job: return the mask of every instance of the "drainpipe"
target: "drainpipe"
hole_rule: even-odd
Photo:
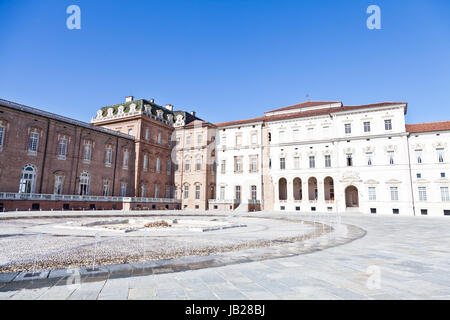
[[[408,153],[408,163],[410,179],[411,193],[413,209],[413,213],[415,217],[416,215],[415,200],[414,195],[414,191],[412,179],[412,173],[411,162],[410,151],[409,140],[410,134],[409,132],[406,138]]]
[[[50,124],[50,120],[48,117],[47,122],[47,127],[45,143],[44,150],[42,166],[42,170],[40,182],[39,193],[42,194],[42,188],[45,170],[45,166],[47,155],[47,151],[49,135]]]
[[[263,138],[264,136],[263,131],[264,123],[262,123],[260,129],[260,146],[261,144],[260,151],[260,161],[261,181],[261,208],[260,208],[262,212],[265,209],[264,204],[264,164],[263,166],[264,160],[264,147]]]

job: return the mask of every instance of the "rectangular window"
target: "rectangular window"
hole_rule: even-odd
[[[438,161],[439,163],[443,163],[444,161],[444,149],[440,148],[438,149],[436,149],[438,157]]]
[[[145,140],[148,141],[150,140],[150,131],[147,127],[147,129],[145,129]]]
[[[190,186],[186,185],[184,187],[184,199],[188,199],[189,197],[189,187]]]
[[[37,152],[38,148],[39,134],[35,132],[34,132],[30,134],[29,151],[33,152]]]
[[[449,188],[447,187],[440,187],[441,194],[441,198],[443,202],[447,202],[450,201]]]
[[[146,197],[146,192],[147,188],[146,184],[143,184],[141,187],[141,197],[144,198]]]
[[[422,150],[415,150],[416,160],[417,158],[417,163],[420,164],[422,163]]]
[[[90,162],[91,158],[92,148],[92,146],[90,142],[86,142],[84,146],[84,161],[86,162]]]
[[[373,153],[369,152],[367,153],[366,154],[366,158],[367,164],[368,166],[372,166]]]
[[[286,169],[286,165],[285,158],[280,158],[280,170],[284,170]]]
[[[196,171],[200,171],[201,169],[201,159],[196,159]]]
[[[224,146],[226,146],[227,142],[226,139],[226,135],[222,135],[221,140],[221,144]]]
[[[351,134],[351,124],[345,124],[345,134]]]
[[[171,187],[170,186],[166,186],[166,190],[165,197],[167,199],[171,198],[171,193],[170,195],[171,189]]]
[[[186,135],[186,147],[190,147],[191,143],[191,138],[189,134],[187,137]]]
[[[252,158],[251,156],[250,163],[250,172],[254,173],[258,171],[257,164],[257,157],[253,156]]]
[[[125,149],[123,156],[123,169],[128,169],[129,157],[129,152],[126,150]]]
[[[252,133],[251,137],[251,141],[252,145],[256,145],[258,142],[257,135],[256,133]]]
[[[364,132],[367,133],[371,131],[371,127],[370,122],[364,122]]]
[[[426,187],[418,187],[419,195],[419,201],[427,201],[427,196]]]
[[[417,173],[416,175],[418,179],[421,179],[422,177],[421,173]]]
[[[198,200],[200,199],[200,186],[197,185],[195,188],[195,199]]]
[[[315,168],[315,158],[314,156],[310,156],[309,159],[309,167],[311,168]]]
[[[239,186],[235,186],[235,201],[236,199],[239,203],[241,199],[241,187]]]
[[[237,134],[236,137],[236,146],[239,147],[242,145],[242,136],[241,134]]]
[[[447,175],[443,172],[444,173],[440,173],[441,178],[445,178],[446,176]]]
[[[285,141],[285,137],[286,139],[285,135],[285,131],[279,131],[279,143],[284,143]]]
[[[391,201],[398,201],[399,197],[398,199],[398,187],[390,187],[391,199]]]
[[[394,151],[389,151],[387,152],[389,163],[390,165],[394,165]]]
[[[4,142],[4,137],[5,129],[4,127],[0,127],[0,150],[4,149],[3,148]]]
[[[295,141],[299,141],[300,139],[300,130],[298,129],[294,129],[293,132],[293,140]]]
[[[112,149],[113,148],[109,147],[106,149],[105,164],[106,166],[110,166],[112,163]]]
[[[235,157],[235,172],[237,173],[241,173],[242,171],[242,161],[241,157]]]
[[[298,157],[294,157],[294,169],[300,169],[300,157],[296,156]]]
[[[167,174],[170,174],[171,172],[171,167],[172,163],[171,160],[168,160],[167,163]]]
[[[369,197],[369,201],[376,201],[376,187],[369,187],[368,189]]]
[[[160,158],[157,158],[156,161],[156,172],[160,172],[161,170],[161,163]]]
[[[386,120],[384,121],[385,123],[385,130],[390,131],[388,130],[392,130],[392,121],[390,120]]]
[[[428,215],[428,210],[426,209],[421,209],[421,215]]]
[[[121,195],[122,197],[126,197],[127,193],[127,183],[121,183]]]
[[[226,173],[226,160],[222,160],[221,163],[221,173],[224,174]]]
[[[109,180],[105,180],[103,186],[103,195],[104,197],[108,197],[109,195],[110,186],[110,182]]]
[[[353,166],[353,163],[352,154],[347,154],[347,166]]]
[[[190,161],[191,160],[187,159],[185,161],[185,172],[189,172],[190,170]]]
[[[225,188],[226,187],[222,186],[220,188],[220,200],[224,200],[225,198]]]
[[[253,200],[257,200],[257,186],[251,186],[251,199]]]
[[[326,168],[330,168],[331,166],[331,156],[329,155],[325,155],[325,166]]]
[[[200,133],[198,136],[197,134],[197,145],[200,146],[202,145],[202,141],[203,137]]]
[[[64,160],[66,159],[67,151],[67,140],[64,138],[59,140],[58,153],[58,159],[60,160]]]
[[[159,185],[155,185],[155,198],[158,199],[159,197]]]

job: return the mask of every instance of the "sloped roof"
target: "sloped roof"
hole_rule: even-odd
[[[450,121],[446,121],[442,122],[425,123],[415,124],[407,124],[406,127],[406,131],[412,133],[432,132],[439,131],[445,131],[450,130]]]
[[[342,102],[335,101],[333,102],[313,101],[309,101],[307,102],[306,102],[289,106],[280,108],[266,112],[267,113],[278,112],[282,111],[286,111],[295,109],[299,109],[303,108],[319,106],[324,105],[334,104],[338,103],[342,105]]]

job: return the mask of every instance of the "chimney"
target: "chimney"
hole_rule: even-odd
[[[195,111],[191,111],[191,113],[190,114],[195,117],[196,116],[196,112]]]
[[[126,102],[132,102],[134,99],[134,97],[132,96],[127,96],[126,98]]]
[[[169,104],[166,104],[166,109],[170,111],[173,111],[173,105]]]

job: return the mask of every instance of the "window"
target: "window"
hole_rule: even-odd
[[[89,141],[85,141],[84,148],[84,161],[85,163],[89,163],[91,159],[92,149],[92,143]]]
[[[242,136],[241,134],[237,134],[236,137],[236,146],[238,146],[238,147],[242,145]]]
[[[171,190],[170,186],[166,186],[165,198],[167,199],[171,198],[171,193],[170,195]]]
[[[38,149],[39,135],[38,133],[34,132],[33,131],[30,135],[29,147],[28,150],[33,153],[36,153]]]
[[[160,133],[158,133],[157,139],[157,143],[160,144],[162,144],[162,134]]]
[[[189,135],[187,136],[186,137],[186,146],[190,146],[191,142],[191,136]]]
[[[330,128],[329,126],[325,126],[324,128],[323,126],[323,133],[325,137],[329,137],[330,135]]]
[[[55,195],[62,195],[63,191],[63,188],[64,176],[60,175],[56,175],[55,177],[54,192]]]
[[[184,187],[184,199],[188,199],[189,195],[189,187],[190,186],[186,185]]]
[[[63,138],[59,140],[58,151],[58,159],[60,160],[64,160],[66,159],[67,151],[67,139],[65,138]]]
[[[449,188],[447,187],[440,187],[441,194],[441,198],[443,202],[447,202],[450,201]]]
[[[294,169],[300,169],[300,157],[296,156],[298,157],[294,157]]]
[[[331,166],[331,156],[329,155],[325,155],[325,166],[326,168],[330,168]]]
[[[372,163],[373,159],[372,161],[373,157],[373,153],[372,152],[368,152],[367,154],[366,152],[366,158],[367,164],[368,166],[372,166],[373,162]]]
[[[285,170],[286,168],[285,158],[280,158],[280,170]]]
[[[389,151],[387,152],[389,163],[390,165],[394,165],[394,151]]]
[[[235,186],[235,201],[236,199],[239,203],[241,199],[241,187],[239,186]]]
[[[108,147],[106,148],[105,165],[107,166],[111,166],[112,162],[112,154],[113,152],[112,147]]]
[[[103,185],[103,195],[104,197],[108,197],[109,196],[110,186],[110,181],[108,180],[104,180]]]
[[[390,120],[386,120],[384,121],[385,123],[385,130],[387,131],[392,130],[392,121]]]
[[[353,166],[353,163],[352,154],[347,154],[346,159],[347,157],[347,166]]]
[[[129,155],[129,154],[128,150],[125,150],[123,156],[123,169],[128,169]]]
[[[376,187],[369,187],[368,189],[369,197],[369,201],[376,201]]]
[[[176,186],[174,186],[173,190],[173,194],[175,199],[178,199],[178,187]]]
[[[226,139],[226,135],[222,135],[221,140],[222,140],[221,143],[223,146],[226,146],[226,141],[227,143]]]
[[[156,171],[159,173],[161,170],[161,163],[160,158],[157,158],[156,161]]]
[[[144,198],[146,197],[147,187],[147,185],[146,184],[142,184],[141,189],[141,197]]]
[[[226,173],[226,160],[221,160],[221,173],[224,174]]]
[[[188,172],[190,171],[190,159],[186,159],[185,162],[185,171]]]
[[[225,198],[225,188],[226,187],[222,186],[220,188],[220,200],[224,200]]]
[[[196,171],[200,171],[201,169],[201,159],[199,158],[197,159],[196,160]]]
[[[5,127],[0,126],[0,150],[4,149],[3,148],[4,143]]]
[[[279,131],[279,142],[281,143],[285,142],[285,131]]]
[[[307,130],[307,134],[309,138],[312,138],[314,135],[314,128],[308,128]]]
[[[145,129],[145,140],[148,141],[150,140],[150,131],[147,127],[147,129]]]
[[[416,175],[418,179],[421,179],[422,177],[421,173],[417,173],[417,175]]]
[[[19,193],[34,193],[35,189],[37,175],[37,171],[35,167],[31,165],[27,165],[23,168],[22,172],[19,189]]]
[[[195,187],[195,199],[198,200],[200,199],[200,187],[201,186],[197,185]]]
[[[438,157],[438,161],[439,163],[443,163],[444,161],[444,150],[443,148],[439,148],[437,149],[436,149]]]
[[[121,183],[121,195],[122,197],[126,197],[127,193],[127,183]]]
[[[398,187],[390,187],[391,199],[391,201],[398,201]]]
[[[85,196],[83,195],[89,195],[90,183],[90,176],[88,172],[85,171],[81,173],[79,183],[79,195]]]
[[[311,168],[315,168],[315,158],[314,156],[310,156],[309,159],[309,167]]]
[[[171,172],[171,164],[172,164],[171,160],[167,160],[167,174],[170,174]]]
[[[416,160],[417,158],[417,163],[420,164],[422,163],[422,150],[415,150]]]
[[[345,124],[345,134],[351,134],[351,124]]]
[[[133,134],[133,129],[128,129],[128,135],[132,136]]]
[[[441,178],[445,178],[446,176],[446,174],[444,173],[440,173]]]
[[[251,143],[252,145],[256,145],[258,143],[257,134],[258,133],[252,133],[251,136]]]
[[[256,201],[257,199],[257,186],[253,185],[252,187],[251,185],[251,200],[252,200]]]
[[[254,156],[250,158],[250,172],[254,173],[258,171],[257,162],[257,157]]]
[[[155,187],[155,198],[158,199],[159,197],[159,185],[156,184]]]
[[[201,134],[197,135],[197,145],[200,146],[202,145],[202,140],[203,138]]]
[[[419,201],[427,201],[427,196],[426,187],[418,187],[419,195]]]
[[[235,157],[235,172],[238,173],[242,173],[242,158],[240,157]]]
[[[428,215],[428,210],[426,209],[421,209],[421,215]]]
[[[148,165],[149,161],[148,161],[149,159],[147,154],[144,154],[143,161],[143,170],[146,171],[148,170]]]
[[[364,132],[367,133],[371,131],[371,126],[370,122],[364,122]]]

